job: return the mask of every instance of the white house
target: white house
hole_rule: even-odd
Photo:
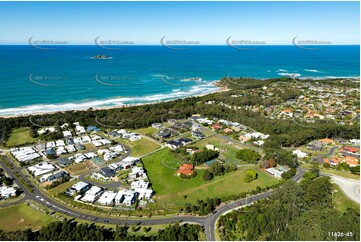
[[[2,186],[4,187],[0,187],[0,193],[1,197],[7,198],[11,197],[15,197],[16,196],[16,192],[17,190],[13,187],[12,187]]]
[[[135,191],[127,190],[120,190],[117,194],[115,198],[115,204],[118,205],[123,204],[129,206],[130,206],[135,203],[136,199],[136,193]]]
[[[81,199],[81,201],[91,203],[95,202],[95,201],[102,193],[103,189],[97,186],[92,186],[85,194]]]
[[[138,198],[141,199],[146,198],[144,199],[149,199],[151,198],[153,194],[153,190],[151,189],[146,189],[143,188],[139,189],[135,189],[135,190],[138,194]]]
[[[148,188],[149,184],[150,183],[143,180],[139,180],[137,181],[133,181],[131,184],[131,188],[133,189]]]
[[[34,177],[39,176],[53,171],[57,168],[55,166],[51,164],[46,162],[44,162],[28,167],[27,169],[32,173]]]
[[[78,182],[73,185],[69,188],[69,190],[73,190],[76,193],[84,192],[90,188],[90,184],[83,182],[79,181],[81,182]]]
[[[99,198],[97,202],[102,205],[113,205],[115,197],[116,197],[117,193],[118,192],[110,191],[105,191]]]
[[[304,152],[303,152],[300,150],[294,150],[292,153],[297,155],[298,158],[303,158],[307,157],[308,154]]]

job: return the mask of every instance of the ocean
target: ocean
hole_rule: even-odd
[[[254,49],[246,50],[235,49],[228,46],[196,46],[186,50],[174,50],[161,46],[125,46],[117,50],[104,49],[97,46],[70,46],[64,45],[52,50],[46,50],[35,48],[30,45],[16,46],[0,46],[0,116],[16,115],[69,110],[85,109],[91,107],[95,108],[156,102],[213,92],[218,89],[213,83],[225,76],[240,77],[269,78],[282,76],[307,77],[317,78],[324,77],[360,77],[360,46],[328,46],[315,50],[307,50],[291,46],[260,46]],[[110,59],[93,59],[97,55],[108,55]]]

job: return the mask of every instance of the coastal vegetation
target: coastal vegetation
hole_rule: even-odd
[[[20,230],[13,232],[7,232],[0,229],[0,240],[17,241],[124,241],[128,240],[137,241],[153,241],[157,240],[164,241],[196,241],[201,240],[203,232],[201,225],[186,224],[180,225],[179,223],[171,224],[163,229],[159,229],[156,234],[147,235],[145,231],[143,235],[135,234],[138,228],[134,226],[130,228],[129,226],[118,226],[114,229],[87,223],[79,223],[69,220],[64,220],[66,221],[53,222],[42,228],[37,231],[27,230]],[[144,229],[149,232],[148,228]]]
[[[333,186],[328,177],[316,177],[304,180],[300,185],[292,181],[285,182],[282,187],[278,188],[269,200],[264,200],[238,211],[234,211],[221,217],[219,221],[218,228],[222,240],[246,240],[250,241],[261,240],[284,240],[293,241],[302,240],[306,241],[317,240],[321,241],[330,240],[353,240],[358,241],[360,237],[359,229],[360,223],[358,210],[349,207],[344,213],[333,207],[334,203],[332,196]],[[333,232],[342,231],[343,235],[336,238]]]

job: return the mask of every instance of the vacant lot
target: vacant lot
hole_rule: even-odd
[[[142,138],[142,139],[134,141],[123,141],[122,139],[121,143],[123,143],[131,148],[131,156],[138,157],[145,155],[160,148],[160,147],[161,146],[154,142],[144,138]]]
[[[30,229],[34,230],[38,229],[43,226],[47,225],[48,223],[56,221],[56,219],[43,213],[32,208],[26,204],[22,204],[7,208],[0,208],[0,228],[3,230],[14,231],[19,230]]]
[[[158,130],[158,129],[151,127],[146,127],[148,128],[143,128],[134,130],[134,132],[145,135],[151,135],[157,132]]]
[[[6,145],[11,147],[15,146],[19,146],[23,145],[27,143],[32,143],[36,142],[37,139],[30,137],[30,131],[29,133],[30,128],[26,127],[22,127],[22,128],[15,129],[12,131],[8,141],[7,140]]]
[[[78,182],[78,180],[74,180],[72,181],[66,182],[59,185],[51,189],[50,188],[50,192],[54,194],[55,195],[59,194],[60,193],[64,192],[70,187],[74,184]]]
[[[156,193],[154,198],[159,201],[171,202],[180,200],[195,203],[199,199],[218,197],[223,197],[237,194],[243,192],[249,191],[254,189],[258,186],[263,187],[278,183],[278,180],[263,172],[257,170],[259,176],[258,179],[248,183],[242,182],[245,175],[245,170],[238,170],[223,176],[217,177],[210,181],[203,181],[202,176],[204,170],[197,170],[198,174],[195,178],[189,179],[182,179],[176,175],[176,169],[182,162],[174,157],[169,149],[164,149],[142,159],[153,188]],[[183,199],[185,195],[187,199]]]
[[[236,157],[236,152],[241,149],[243,149],[243,147],[217,137],[213,136],[199,141],[194,144],[194,146],[198,146],[197,147],[202,149],[208,144],[214,145],[217,148],[221,149],[220,156],[219,158],[232,164],[237,165],[246,164],[248,164],[243,161],[238,160]]]
[[[90,169],[94,166],[90,161],[84,161],[84,162],[72,165],[69,166],[64,169],[68,172],[73,176],[81,174]]]

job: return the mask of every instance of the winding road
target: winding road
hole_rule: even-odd
[[[33,192],[28,191],[24,184],[17,180],[16,181],[17,184],[24,193],[24,198],[5,204],[0,204],[0,207],[4,207],[16,205],[28,200],[33,200],[56,212],[69,216],[91,222],[97,222],[107,224],[132,225],[144,225],[146,226],[158,224],[167,224],[175,222],[192,223],[200,224],[204,227],[207,241],[215,241],[215,234],[216,222],[221,215],[236,208],[243,206],[243,205],[252,203],[256,201],[270,197],[273,193],[270,191],[266,192],[242,199],[226,204],[224,204],[219,207],[212,213],[207,216],[178,216],[158,218],[130,219],[132,218],[112,218],[86,214],[77,210],[65,206],[60,203],[49,198],[43,193],[40,190],[37,186],[33,186]],[[4,157],[11,168],[2,163],[0,163],[5,172],[12,178],[16,178],[14,171],[16,171],[27,184],[32,184],[30,180],[21,171],[22,167],[16,167],[8,157]],[[304,170],[300,169],[298,173],[292,178],[294,181],[298,181],[303,177]]]

